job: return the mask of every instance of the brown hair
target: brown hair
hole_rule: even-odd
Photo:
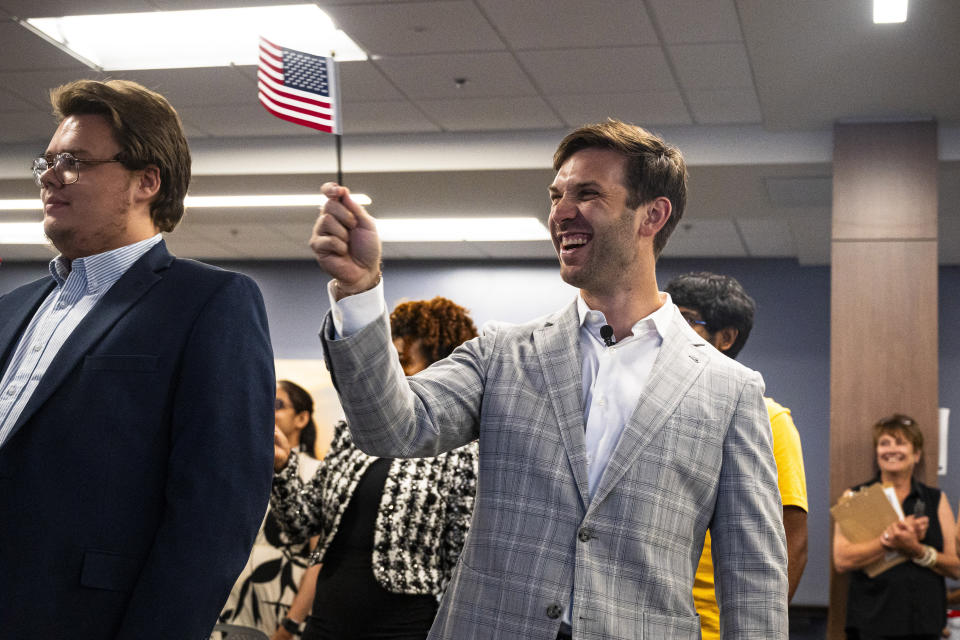
[[[115,140],[121,148],[118,158],[127,169],[138,170],[153,164],[159,168],[160,188],[151,205],[151,219],[158,230],[168,232],[174,229],[184,214],[183,201],[189,185],[191,173],[191,157],[180,119],[175,110],[163,96],[131,81],[121,80],[100,81],[80,80],[50,90],[51,103],[58,122],[72,115],[102,115],[112,127]]]
[[[423,354],[430,364],[447,356],[459,345],[477,335],[477,330],[466,309],[445,298],[439,296],[429,300],[411,301],[399,303],[390,315],[392,336],[396,337],[421,339]]]
[[[640,127],[609,118],[606,122],[584,126],[572,132],[563,139],[554,154],[553,167],[557,171],[576,152],[591,148],[600,148],[615,151],[626,157],[625,182],[629,195],[626,205],[632,209],[662,196],[667,197],[673,208],[670,217],[654,238],[654,256],[658,258],[683,214],[686,202],[688,176],[684,160],[679,150],[667,144],[659,137]]]
[[[902,434],[905,439],[911,443],[915,452],[923,454],[924,437],[915,420],[908,416],[898,413],[879,420],[873,427],[873,441],[875,451],[881,437],[888,434],[895,437]],[[914,466],[913,473],[914,477],[922,475],[925,457],[921,455],[918,463]],[[874,461],[875,469],[877,464],[875,457]]]
[[[915,420],[903,414],[894,414],[880,420],[873,426],[873,438],[874,448],[878,445],[879,440],[883,435],[888,434],[893,435],[902,434],[906,440],[910,442],[916,452],[923,452],[924,437]]]

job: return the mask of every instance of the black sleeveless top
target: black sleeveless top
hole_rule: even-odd
[[[378,459],[369,466],[361,478],[347,508],[341,518],[340,525],[327,551],[318,577],[313,609],[303,632],[302,640],[422,640],[426,638],[438,608],[437,599],[431,595],[412,595],[391,593],[380,585],[373,574],[372,561],[375,521],[392,459]]]
[[[881,637],[921,634],[939,634],[946,625],[946,592],[944,576],[908,560],[870,579],[862,570],[850,573],[847,608],[846,629],[868,637]],[[930,519],[927,533],[921,543],[932,546],[939,551],[943,551],[943,537],[938,518],[941,491],[913,480],[910,492],[902,504],[905,515],[912,515],[918,500],[922,500],[922,511]],[[854,491],[879,481],[878,477],[869,482],[853,487]]]

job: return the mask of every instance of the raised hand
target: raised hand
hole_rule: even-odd
[[[310,242],[310,247],[322,269],[336,281],[336,295],[337,299],[373,288],[379,282],[380,274],[381,245],[374,219],[350,197],[349,189],[333,183],[325,183],[321,189],[327,200],[314,226]]]
[[[274,455],[274,464],[275,472],[278,473],[285,467],[289,459],[291,448],[288,440],[279,427],[275,426],[274,439],[274,444],[275,448]]]

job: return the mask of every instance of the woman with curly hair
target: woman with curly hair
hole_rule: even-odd
[[[403,460],[369,457],[354,446],[345,422],[337,423],[330,451],[310,481],[304,484],[298,475],[299,455],[291,451],[284,434],[276,432],[275,475],[271,506],[290,540],[305,540],[314,535],[321,536],[311,561],[322,564],[317,580],[313,610],[303,629],[298,621],[285,619],[283,624],[292,634],[302,630],[302,640],[369,639],[421,640],[426,637],[438,609],[438,601],[458,559],[470,522],[476,485],[477,443],[432,458]],[[465,309],[439,296],[431,300],[400,303],[391,315],[391,327],[401,366],[407,375],[413,375],[450,353],[463,342],[477,336],[476,328]]]
[[[430,300],[402,302],[396,306],[390,317],[393,341],[399,355],[400,361],[406,375],[413,375],[433,363],[449,355],[455,347],[477,335],[477,330],[472,320],[463,308],[446,298],[438,296]]]

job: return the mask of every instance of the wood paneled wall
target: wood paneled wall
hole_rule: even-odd
[[[875,472],[871,427],[878,419],[899,411],[917,419],[925,438],[924,482],[936,485],[938,440],[937,419],[938,394],[937,179],[937,127],[935,122],[838,124],[834,129],[832,265],[831,269],[830,498],[831,506],[846,488],[869,479]],[[847,579],[832,570],[828,639],[842,640],[846,606]]]

